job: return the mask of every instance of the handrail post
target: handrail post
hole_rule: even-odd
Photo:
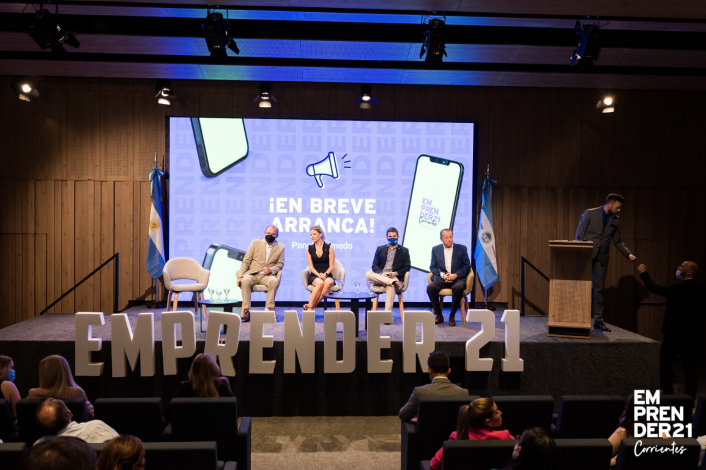
[[[110,313],[115,313],[119,312],[119,256],[119,252],[116,254],[114,270],[114,301],[113,312]]]
[[[520,264],[521,286],[520,299],[521,303],[520,308],[520,312],[521,316],[525,316],[525,309],[524,286],[524,268],[525,260],[523,256],[521,256],[520,259]]]

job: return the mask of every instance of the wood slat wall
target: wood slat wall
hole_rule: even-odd
[[[520,255],[547,273],[549,239],[572,239],[581,211],[599,205],[607,193],[615,190],[627,197],[622,217],[623,239],[659,282],[670,282],[677,265],[686,257],[706,266],[703,238],[706,231],[706,165],[700,141],[706,130],[706,93],[619,91],[617,113],[603,116],[594,110],[603,90],[375,85],[372,92],[381,102],[369,111],[352,105],[359,92],[358,84],[276,83],[272,93],[281,101],[269,111],[252,104],[260,84],[252,82],[174,81],[178,98],[170,108],[155,104],[153,80],[70,78],[43,78],[39,84],[41,97],[31,103],[19,102],[9,88],[10,77],[0,77],[0,128],[3,136],[0,157],[3,183],[0,187],[0,258],[3,262],[0,325],[6,326],[35,315],[116,251],[120,252],[120,308],[131,299],[153,299],[151,280],[144,267],[150,191],[146,178],[156,151],[160,157],[165,153],[165,116],[260,117],[278,118],[453,121],[477,123],[478,192],[488,163],[497,182],[493,202],[500,280],[489,293],[489,300],[520,307]],[[662,307],[638,306],[641,299],[652,300],[636,277],[636,265],[613,253],[606,285],[607,321],[658,339]],[[113,267],[109,265],[52,309],[51,313],[84,310],[113,311]],[[528,268],[525,276],[526,310],[528,314],[544,314],[548,308],[548,282]],[[457,234],[457,239],[470,243],[471,234]]]

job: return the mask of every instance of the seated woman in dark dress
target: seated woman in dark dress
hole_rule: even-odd
[[[323,297],[324,293],[328,293],[335,282],[331,274],[334,268],[335,258],[334,248],[329,244],[325,243],[325,236],[321,227],[316,225],[310,229],[310,234],[313,244],[308,246],[307,255],[308,265],[310,273],[308,279],[308,283],[315,289],[311,292],[309,302],[303,306],[304,310],[313,310]]]
[[[220,369],[213,357],[208,354],[198,354],[193,361],[188,375],[189,380],[183,382],[177,396],[185,398],[196,397],[232,397],[233,395],[228,378],[222,377]]]

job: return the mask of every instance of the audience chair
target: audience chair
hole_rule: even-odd
[[[398,299],[401,321],[404,321],[404,315],[403,294],[407,289],[409,284],[410,272],[408,272],[404,275],[403,286],[400,292],[396,293]],[[385,286],[377,285],[372,286],[372,292],[377,295],[373,300],[372,307],[373,312],[378,309],[378,300],[380,294],[384,294],[386,291]]]
[[[460,306],[461,310],[461,314],[462,324],[465,325],[466,317],[466,310],[468,310],[469,304],[467,296],[472,292],[474,279],[474,272],[472,268],[466,279],[466,286],[464,290],[463,295]],[[452,296],[452,291],[449,287],[448,289],[443,289],[439,292],[440,302],[440,307],[443,313],[443,298],[446,296]],[[428,279],[428,284],[432,284],[432,279],[433,273],[428,273],[427,277]]]
[[[610,461],[612,457],[612,446],[610,442],[607,438],[600,439],[556,439],[555,442],[557,447],[558,459],[558,470],[590,470],[601,469],[608,470],[610,466]]]
[[[329,292],[338,292],[342,290],[342,284],[345,280],[345,270],[340,261],[337,258],[334,263],[334,268],[332,272],[332,276],[335,281]],[[310,292],[314,290],[314,286],[308,284],[308,278],[310,271],[308,267],[302,271],[302,278],[304,286]],[[340,303],[339,299],[335,299],[336,310],[340,310]],[[325,309],[328,299],[324,298]]]
[[[35,418],[37,408],[45,399],[20,399],[16,405],[17,419],[19,434],[19,440],[26,443],[28,446],[32,446],[36,440],[43,437]],[[88,419],[85,399],[81,398],[63,399],[73,416],[71,421],[78,422],[86,422]]]
[[[616,470],[693,470],[697,468],[701,447],[696,439],[646,439],[622,439],[618,453]],[[670,450],[663,453],[658,451],[646,452],[636,456],[635,445],[641,440],[640,448],[645,449],[649,447],[665,448]],[[685,452],[681,454],[671,452],[673,444],[676,449],[685,448]]]
[[[163,269],[163,275],[165,287],[168,291],[167,298],[167,310],[168,312],[171,304],[172,294],[174,295],[173,310],[177,311],[178,297],[179,292],[192,292],[195,312],[198,316],[198,296],[205,290],[209,280],[210,275],[210,271],[204,268],[194,259],[183,257],[179,257],[168,260]],[[191,283],[173,283],[179,280],[191,280],[196,281]]]
[[[618,426],[618,420],[623,411],[625,404],[624,399],[619,396],[597,395],[569,395],[560,397],[558,418],[555,426],[551,428],[555,437],[566,439],[575,439],[608,438]]]
[[[10,402],[4,399],[0,399],[0,440],[7,441],[9,436],[11,436],[14,430],[14,426],[12,417],[11,413]]]
[[[694,400],[690,395],[684,394],[662,394],[660,397],[660,406],[666,406],[675,407],[682,410],[683,414],[683,420],[680,422],[684,425],[691,424],[693,420],[692,409],[693,411]],[[695,434],[694,437],[699,436],[699,434]]]
[[[218,398],[176,398],[171,401],[170,405],[172,420],[172,441],[184,442],[216,441],[219,457],[225,461],[236,461],[240,470],[250,470],[251,438],[251,418],[243,417],[238,427],[237,399],[230,397]]]
[[[706,395],[700,395],[698,398],[696,409],[693,415],[693,431],[695,436],[701,436],[706,434]]]
[[[213,442],[180,442],[178,443],[144,443],[146,468],[153,470],[197,469],[210,470],[237,470],[237,464],[233,462],[218,461],[217,454],[217,444]],[[99,456],[107,444],[107,443],[91,444]]]
[[[162,440],[162,433],[165,427],[165,423],[163,418],[162,399],[157,397],[149,398],[119,398],[97,399],[94,404],[95,418],[105,422],[119,433],[132,435],[138,437],[144,442],[157,442]]]
[[[491,397],[503,414],[503,424],[498,430],[506,429],[514,436],[518,436],[526,429],[532,427],[539,427],[544,428],[547,432],[551,432],[552,418],[554,401],[551,395],[538,395],[534,396],[495,396]]]
[[[24,443],[0,443],[0,467],[4,470],[19,470],[22,460],[27,449],[27,445]]]
[[[401,421],[401,450],[402,470],[419,470],[421,460],[431,459],[456,428],[457,424],[459,408],[480,396],[422,396],[419,400],[417,416],[417,422]]]
[[[504,468],[512,459],[512,455],[516,442],[513,438],[506,440],[481,440],[445,441],[443,444],[443,451],[442,470],[488,470]],[[422,469],[431,469],[431,461],[424,461],[421,466]]]

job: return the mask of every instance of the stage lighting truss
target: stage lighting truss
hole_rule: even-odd
[[[214,11],[207,10],[207,15],[202,24],[205,38],[211,57],[219,57],[223,58],[227,57],[226,47],[230,49],[236,54],[241,53],[236,43],[232,36],[228,23],[228,17],[223,17],[222,13]],[[228,15],[228,9],[225,13]]]
[[[440,65],[443,61],[443,56],[447,56],[446,49],[446,38],[445,27],[446,15],[423,15],[421,20],[422,30],[425,40],[421,47],[420,54],[420,60],[426,53],[425,63],[431,65]]]
[[[360,109],[371,109],[373,103],[378,105],[378,100],[374,97],[373,97],[371,92],[372,86],[369,84],[361,84],[361,94],[356,100],[353,104],[359,104]]]
[[[261,82],[260,89],[260,93],[255,97],[254,103],[258,103],[259,108],[271,108],[273,103],[277,103],[277,100],[271,93],[272,84],[269,82]]]
[[[28,77],[23,77],[17,76],[13,78],[11,83],[11,87],[14,93],[17,95],[20,100],[29,102],[33,98],[39,97],[39,92],[36,87],[33,80]]]
[[[615,112],[615,109],[617,104],[615,96],[607,95],[598,101],[596,105],[596,109],[600,110],[602,114],[603,113],[611,113]]]
[[[599,17],[596,17],[596,20],[589,24],[582,25],[578,18],[575,25],[575,35],[578,41],[577,46],[571,57],[571,67],[575,67],[580,71],[592,71],[599,56],[601,49],[600,38],[599,34],[600,30],[600,24]],[[605,22],[604,26],[609,24]]]
[[[158,104],[165,105],[171,105],[171,101],[175,99],[176,96],[172,88],[171,80],[159,79],[156,84],[156,89],[155,87],[157,93],[155,97],[157,100]]]
[[[58,19],[58,4],[55,2],[55,14],[53,15],[47,10],[43,8],[43,3],[40,3],[40,9],[36,11],[28,30],[30,36],[43,50],[49,48],[55,53],[62,54],[67,53],[63,46],[65,44],[74,48],[80,48],[80,43],[73,34],[62,27]]]

